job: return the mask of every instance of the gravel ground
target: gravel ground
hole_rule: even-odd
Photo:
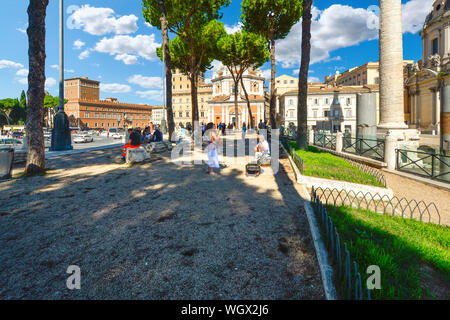
[[[120,148],[62,157],[48,161],[49,174],[42,176],[23,178],[0,183],[0,299],[325,299],[319,269],[306,216],[301,210],[302,200],[297,187],[287,175],[293,175],[286,160],[282,160],[282,169],[275,175],[270,175],[270,169],[258,178],[244,176],[244,165],[230,165],[220,170],[220,175],[216,177],[208,176],[204,165],[175,165],[170,161],[169,154],[153,157],[150,162],[129,167],[120,162]],[[78,265],[81,269],[81,290],[66,289],[67,269],[68,265]]]
[[[438,207],[441,220],[441,224],[450,226],[450,191],[449,191],[416,181],[383,171],[386,178],[388,187],[394,191],[394,195],[400,198],[404,197],[409,200],[423,201],[428,204],[432,202]],[[432,222],[436,223],[439,221],[437,215],[432,215]]]

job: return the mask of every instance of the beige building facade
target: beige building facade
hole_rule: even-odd
[[[308,96],[307,100],[308,112],[308,126],[313,130],[322,130],[334,132],[341,131],[355,135],[357,127],[358,95],[366,93],[372,93],[376,94],[378,100],[379,89],[377,85],[341,87],[329,87],[322,83],[322,86],[312,85],[308,87]],[[280,99],[280,113],[283,117],[283,125],[286,127],[292,124],[297,125],[298,90],[283,93]],[[377,114],[379,114],[379,106],[377,101]],[[379,118],[377,115],[377,123]]]
[[[173,111],[174,121],[176,125],[182,124],[185,125],[192,122],[192,110],[191,87],[191,82],[188,76],[182,74],[179,70],[175,70],[172,76]],[[204,73],[199,77],[198,90],[198,101],[199,121],[207,124],[208,116],[208,104],[212,97],[212,84],[205,83]]]
[[[436,148],[437,144],[445,150],[450,150],[450,64],[450,0],[436,0],[433,5],[425,22],[424,27],[420,34],[422,38],[423,52],[422,60],[417,63],[409,69],[409,76],[406,81],[406,94],[405,113],[406,121],[410,128],[417,128],[424,134],[436,136],[436,141],[432,147]],[[441,142],[441,135],[443,138]]]

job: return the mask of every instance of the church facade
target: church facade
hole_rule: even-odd
[[[212,98],[208,104],[208,122],[212,122],[217,125],[220,123],[231,124],[235,127],[241,128],[244,122],[248,127],[250,120],[250,115],[248,111],[248,106],[244,90],[240,84],[237,86],[238,94],[238,115],[235,114],[235,87],[232,75],[226,67],[222,66],[213,75],[212,83],[213,89]],[[265,78],[260,70],[250,70],[245,71],[243,78],[243,83],[247,92],[250,103],[251,114],[255,125],[265,120],[264,113],[266,101],[266,94],[264,86]]]

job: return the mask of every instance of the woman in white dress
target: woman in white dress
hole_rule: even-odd
[[[217,149],[220,143],[220,136],[214,126],[213,129],[208,130],[209,134],[209,143],[207,148],[208,162],[208,173],[213,176],[214,176],[218,175],[214,172],[214,168],[218,168],[220,167],[218,157],[218,153]]]

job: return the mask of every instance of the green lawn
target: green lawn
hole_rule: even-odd
[[[308,146],[308,151],[300,150],[295,151],[304,162],[303,174],[307,176],[314,176],[329,179],[341,180],[351,182],[381,187],[385,187],[377,179],[376,177],[360,170],[360,169],[341,158],[329,153],[323,152],[312,146]],[[291,141],[289,143],[291,148],[296,148],[296,143]]]
[[[372,299],[450,299],[450,231],[448,227],[380,214],[348,207],[339,207],[327,206],[327,210],[343,241],[347,242],[351,258],[358,263],[358,269],[361,275],[364,289],[368,275],[365,271],[369,265],[378,265],[381,270],[381,290],[372,290]]]

